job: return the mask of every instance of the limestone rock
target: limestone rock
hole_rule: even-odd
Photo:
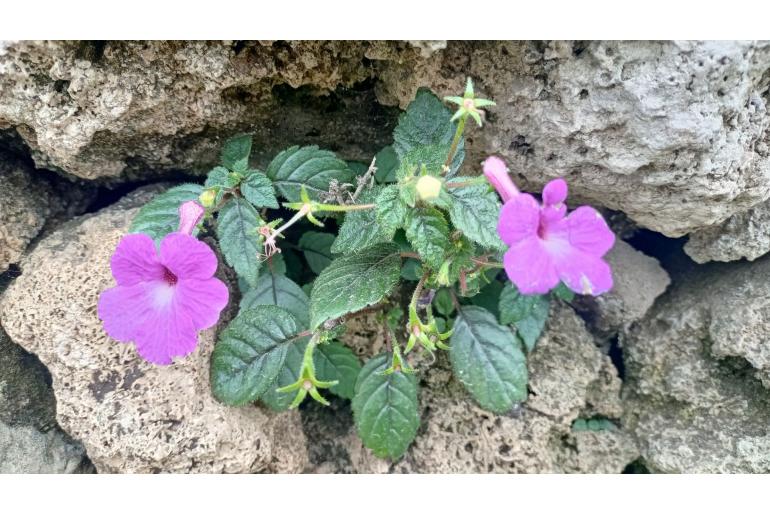
[[[442,354],[436,364],[421,375],[422,424],[415,441],[402,459],[394,463],[375,458],[362,444],[352,429],[347,433],[346,454],[338,448],[332,453],[335,462],[357,472],[475,473],[498,472],[619,472],[639,455],[632,437],[623,429],[592,432],[572,431],[572,423],[576,418],[598,416],[620,418],[622,410],[619,397],[620,383],[614,366],[596,347],[581,321],[570,308],[560,305],[555,310],[530,359],[530,397],[526,403],[503,415],[497,415],[480,409],[452,376],[448,362]],[[327,464],[320,464],[320,471],[334,470]]]
[[[765,201],[746,211],[735,214],[721,224],[696,231],[690,234],[688,242],[684,246],[685,251],[696,263],[703,263],[711,261],[729,262],[745,258],[752,261],[770,251],[770,201]]]
[[[48,474],[82,472],[87,470],[87,461],[84,461],[84,452],[81,445],[73,441],[60,431],[55,429],[47,432],[42,432],[31,426],[10,426],[0,420],[0,474],[14,474],[43,473]]]
[[[294,472],[303,470],[308,459],[297,412],[272,415],[255,406],[232,408],[217,403],[209,391],[209,359],[215,340],[215,329],[201,333],[198,350],[168,367],[158,367],[141,360],[132,348],[111,340],[104,332],[96,314],[98,293],[114,284],[110,274],[109,259],[119,239],[126,231],[140,201],[147,201],[147,196],[140,193],[96,214],[73,220],[40,242],[22,262],[23,274],[13,282],[3,296],[0,311],[4,328],[13,340],[38,356],[50,371],[57,400],[57,420],[66,432],[82,442],[99,472],[246,472],[269,471]]]
[[[770,354],[767,349],[770,333],[770,288],[767,281],[770,270],[770,260],[764,258],[753,263],[715,264],[698,268],[658,301],[644,320],[633,326],[622,338],[627,374],[625,390],[626,412],[624,424],[636,433],[646,465],[653,471],[689,473],[770,473],[770,374]]]
[[[656,259],[643,254],[624,241],[618,239],[613,248],[606,256],[606,260],[612,266],[614,284],[612,290],[605,294],[597,297],[585,296],[576,297],[573,304],[588,320],[593,333],[602,338],[608,338],[616,334],[618,330],[643,317],[653,304],[656,298],[662,294],[671,282],[669,276]]]

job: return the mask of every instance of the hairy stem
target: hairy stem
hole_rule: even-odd
[[[447,158],[444,164],[446,168],[450,166],[458,147],[460,141],[462,137],[463,132],[467,117],[467,115],[462,115],[458,123],[457,127]]]

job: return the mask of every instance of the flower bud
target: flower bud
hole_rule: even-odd
[[[200,202],[204,207],[209,208],[213,206],[216,198],[216,192],[211,189],[206,189],[200,194],[199,199]]]
[[[429,201],[437,198],[441,191],[442,183],[438,178],[428,175],[424,175],[418,179],[416,186],[416,190],[420,199],[425,201]]]
[[[519,192],[510,177],[505,163],[499,158],[495,156],[491,156],[485,160],[483,167],[484,174],[489,182],[494,186],[504,203],[516,196]]]
[[[206,210],[201,205],[194,201],[187,201],[182,204],[179,209],[180,223],[178,232],[191,235],[195,227],[200,222]]]

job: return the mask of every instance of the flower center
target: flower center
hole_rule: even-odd
[[[540,239],[547,239],[548,234],[547,225],[542,218],[541,218],[538,225],[537,234]]]
[[[178,281],[178,279],[176,275],[168,269],[169,268],[164,267],[164,276],[163,278],[166,283],[172,286],[175,285]]]

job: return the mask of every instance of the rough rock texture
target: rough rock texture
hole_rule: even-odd
[[[613,364],[596,347],[581,321],[570,308],[561,305],[555,309],[544,335],[537,345],[530,362],[530,396],[527,403],[504,415],[496,415],[478,408],[461,386],[452,378],[448,363],[443,357],[421,377],[422,424],[415,441],[403,459],[393,464],[376,458],[365,449],[352,428],[348,432],[343,448],[326,443],[332,463],[319,463],[319,471],[451,473],[496,472],[619,472],[639,455],[634,442],[626,431],[619,429],[591,432],[573,431],[570,426],[576,418],[600,416],[618,420],[623,412],[619,396],[620,382]],[[339,434],[340,415],[327,416],[327,424],[318,424],[312,432],[320,434]],[[334,421],[334,431],[325,432],[329,418]]]
[[[703,263],[711,261],[729,262],[745,258],[752,261],[770,251],[770,201],[765,201],[747,211],[735,214],[721,224],[691,233],[688,241],[684,247],[685,252],[697,263]]]
[[[606,260],[612,266],[614,285],[611,291],[598,297],[580,296],[575,298],[574,305],[588,320],[593,333],[602,338],[609,338],[631,323],[642,318],[653,304],[656,298],[663,293],[671,281],[668,275],[656,259],[643,254],[624,241],[618,239],[611,251],[607,254]]]
[[[223,139],[241,131],[255,132],[255,150],[260,157],[273,156],[278,150],[294,144],[313,143],[335,150],[344,149],[347,157],[370,158],[390,136],[397,112],[379,107],[370,88],[356,87],[372,75],[366,56],[370,47],[396,55],[388,48],[404,48],[407,55],[419,56],[420,49],[404,43],[318,42],[108,42],[10,42],[0,51],[0,126],[14,127],[29,146],[39,167],[59,169],[86,179],[154,176],[164,171],[184,169],[207,170],[216,159]]]
[[[4,328],[13,340],[38,356],[51,372],[57,400],[57,419],[63,429],[83,444],[99,472],[250,472],[263,471],[292,472],[304,470],[307,459],[304,438],[297,413],[272,415],[254,406],[232,408],[218,404],[211,395],[209,385],[209,357],[214,344],[215,333],[212,329],[201,334],[198,351],[168,367],[155,367],[139,358],[132,346],[124,346],[107,337],[96,315],[98,293],[114,284],[109,269],[109,258],[121,235],[125,233],[139,201],[147,202],[148,195],[140,193],[94,215],[74,220],[41,241],[22,263],[23,274],[13,282],[3,296],[0,308]]]
[[[16,263],[31,240],[38,235],[48,221],[54,217],[68,218],[83,210],[89,196],[88,192],[64,185],[65,181],[50,182],[34,172],[32,168],[9,153],[0,152],[0,176],[2,183],[0,190],[0,273],[6,270],[11,263]]]
[[[54,430],[43,432],[31,426],[10,426],[0,420],[0,474],[44,473],[48,474],[63,473],[83,472],[88,470],[87,461],[84,461],[84,454],[83,447],[69,438],[59,430]]]
[[[625,386],[626,412],[624,424],[633,430],[639,440],[646,465],[653,471],[670,472],[727,472],[770,473],[770,353],[767,348],[770,337],[770,260],[764,258],[755,262],[726,265],[711,265],[698,269],[659,300],[645,319],[634,326],[622,339],[627,375]]]

